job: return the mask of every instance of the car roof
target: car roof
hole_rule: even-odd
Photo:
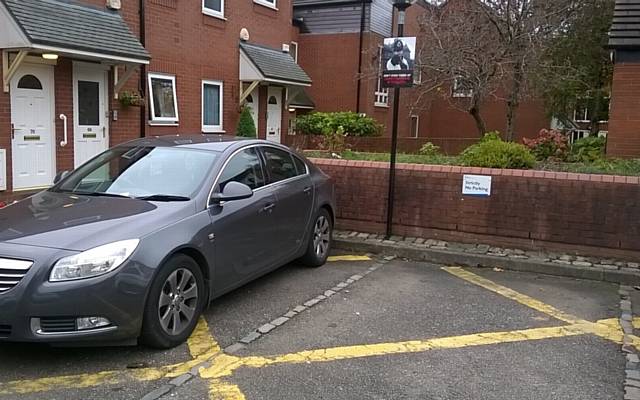
[[[236,137],[230,135],[214,134],[196,134],[194,135],[172,135],[147,137],[127,142],[121,145],[128,146],[172,147],[196,149],[223,152],[232,147],[240,147],[240,145],[259,144],[273,144],[275,143],[264,140]]]

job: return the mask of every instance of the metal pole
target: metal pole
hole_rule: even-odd
[[[392,136],[390,160],[389,181],[388,195],[387,214],[386,239],[388,239],[392,236],[393,230],[394,199],[395,193],[396,162],[397,158],[398,132],[398,124],[400,100],[400,88],[396,87],[394,90],[394,96],[392,132]],[[399,9],[398,18],[398,37],[404,36],[405,9]]]

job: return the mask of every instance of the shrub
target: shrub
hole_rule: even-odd
[[[298,117],[296,120],[296,128],[299,133],[311,135],[326,135],[338,132],[338,128],[342,128],[343,136],[354,136],[358,137],[367,136],[375,136],[381,134],[381,126],[377,123],[375,119],[352,112],[345,112],[327,113],[315,112],[310,114]]]
[[[420,148],[419,153],[420,155],[433,157],[442,155],[441,149],[439,146],[435,145],[431,142],[427,142]]]
[[[467,166],[495,168],[516,169],[531,169],[535,164],[535,158],[528,148],[521,144],[503,141],[493,133],[489,133],[482,139],[480,143],[473,145],[468,148],[461,154],[460,159],[463,165]]]
[[[237,136],[241,137],[254,138],[256,137],[257,130],[254,121],[250,108],[246,107],[243,107],[240,116],[237,129]]]
[[[485,133],[480,141],[481,143],[491,141],[502,141],[502,139],[499,131],[491,131]]]
[[[604,158],[606,143],[606,138],[602,137],[597,137],[586,137],[575,142],[571,147],[571,152],[569,160],[573,162],[594,162],[603,158]]]
[[[524,144],[539,161],[551,160],[564,161],[567,159],[569,151],[568,140],[566,136],[559,131],[542,129],[536,139],[523,139]]]

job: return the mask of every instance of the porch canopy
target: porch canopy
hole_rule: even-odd
[[[104,10],[60,0],[0,0],[0,47],[3,51],[3,74],[6,92],[8,89],[8,83],[20,64],[28,54],[53,54],[78,59],[108,63],[114,65],[126,65],[126,71],[120,80],[116,79],[116,88],[120,88],[132,74],[136,67],[141,64],[149,64],[150,56],[118,12]],[[15,57],[9,58],[9,51],[17,53]]]
[[[240,104],[242,104],[252,91],[261,84],[271,84],[281,86],[287,88],[287,97],[286,105],[289,106],[292,100],[295,99],[303,93],[305,87],[310,87],[312,83],[311,79],[304,70],[300,67],[289,53],[280,50],[246,42],[240,42],[240,81],[249,83],[249,87],[245,90],[241,87]]]

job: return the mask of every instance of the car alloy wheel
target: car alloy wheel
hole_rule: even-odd
[[[315,253],[318,258],[324,258],[328,252],[330,243],[331,235],[331,226],[328,220],[325,215],[320,215],[317,220],[314,229],[314,237],[313,242]]]
[[[168,334],[174,336],[179,335],[185,331],[197,315],[197,310],[199,302],[198,286],[194,275],[187,268],[179,268],[170,274],[163,284],[158,303],[158,314],[161,327]]]

